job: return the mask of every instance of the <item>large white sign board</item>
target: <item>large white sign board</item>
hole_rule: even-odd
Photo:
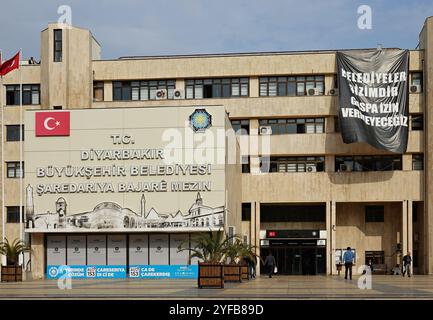
[[[224,226],[226,201],[225,184],[226,152],[225,133],[228,123],[224,106],[202,107],[125,108],[115,109],[91,109],[60,111],[26,111],[25,116],[25,140],[26,232],[93,232],[194,231],[217,230]],[[68,130],[61,130],[61,135],[56,135],[56,126],[64,127],[68,120]]]

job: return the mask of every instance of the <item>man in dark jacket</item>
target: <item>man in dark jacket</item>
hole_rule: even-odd
[[[264,265],[269,267],[269,278],[272,278],[272,274],[274,273],[274,269],[276,265],[276,261],[274,257],[270,251],[267,257],[266,257]]]
[[[403,258],[403,270],[402,275],[404,278],[406,271],[409,277],[411,277],[411,269],[412,261],[411,252],[407,252],[407,256],[406,254]]]

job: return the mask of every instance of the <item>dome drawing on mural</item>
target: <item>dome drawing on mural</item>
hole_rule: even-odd
[[[224,224],[224,216],[225,210],[224,206],[214,207],[207,206],[203,204],[203,199],[200,193],[197,193],[195,200],[186,212],[182,212],[179,208],[172,212],[159,212],[153,207],[146,211],[146,200],[144,194],[141,195],[140,202],[140,210],[139,214],[128,208],[124,208],[115,202],[103,202],[96,205],[93,210],[88,212],[68,214],[67,201],[62,197],[58,198],[55,204],[55,211],[37,214],[34,213],[33,193],[33,189],[29,184],[26,189],[26,227],[29,229],[43,229],[47,230],[64,229],[70,230],[97,229],[101,230],[108,229],[142,229],[175,228],[221,228]]]

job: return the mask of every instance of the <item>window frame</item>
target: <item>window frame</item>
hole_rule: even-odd
[[[5,85],[6,89],[6,106],[10,106],[29,105],[40,105],[40,84],[22,84],[23,97],[21,97],[21,86],[18,84],[12,84],[10,85]],[[13,92],[14,97],[13,102],[10,101],[9,92]],[[33,103],[33,95],[37,94],[37,103]],[[28,98],[29,104],[26,100],[28,99],[24,97],[24,91],[29,94]]]
[[[18,206],[6,206],[6,223],[20,223],[20,207]],[[24,206],[22,206],[21,210],[22,220],[21,220],[24,224],[25,219],[24,218]],[[12,218],[11,220],[11,216],[14,216],[13,220]]]
[[[220,99],[241,98],[250,97],[250,77],[231,77],[229,78],[205,78],[189,79],[185,79],[185,99],[191,100],[192,99]],[[233,94],[234,90],[237,86],[238,94]],[[224,90],[229,90],[227,95],[224,94]],[[243,92],[243,86],[246,86],[246,92]],[[201,94],[197,93],[201,91]]]
[[[315,165],[316,169],[315,173],[316,172],[325,172],[325,155],[321,156],[281,156],[269,157],[269,171],[264,171],[264,165],[263,167],[262,157],[260,157],[260,169],[262,173],[314,173],[306,171],[309,165]]]
[[[104,93],[105,95],[104,88],[104,81],[94,81],[93,84],[93,102],[103,102],[104,100]],[[102,92],[102,96],[101,99],[97,99],[96,96],[95,92],[100,90]]]
[[[21,162],[21,167],[20,165],[20,161],[6,161],[5,170],[6,168],[6,177],[12,179],[17,179],[24,178],[24,161]],[[21,169],[21,176],[18,175],[18,171],[19,173]],[[11,176],[10,171],[11,169],[13,173]]]
[[[340,172],[340,165],[344,164],[351,166],[352,169],[347,172],[370,172],[393,171],[399,171],[403,170],[402,163],[402,155],[362,155],[342,156],[336,155],[334,159],[335,159],[335,172]],[[382,159],[388,159],[386,158],[392,159],[392,169],[381,170],[377,168],[379,162],[378,161]],[[394,168],[394,163],[399,163],[398,167]],[[369,159],[372,162],[367,163]],[[371,168],[367,167],[371,164]]]
[[[416,154],[412,154],[412,170],[415,171],[423,171],[424,169],[424,154],[420,153]],[[421,166],[416,166],[419,165]]]
[[[259,126],[270,126],[272,130],[272,135],[291,134],[320,134],[325,133],[325,117],[315,117],[313,118],[279,118],[259,119]],[[314,127],[314,132],[307,132],[307,126],[312,123]],[[290,126],[293,129],[297,130],[290,130]],[[321,132],[319,129],[321,124]]]
[[[6,125],[6,142],[11,142],[24,141],[24,125],[21,125],[21,132],[20,130],[20,126],[19,124],[17,125]],[[17,130],[18,134],[18,137],[16,138],[11,138],[13,135],[14,134],[8,130],[12,128]],[[13,133],[15,134],[17,133],[15,132]]]
[[[63,41],[63,34],[62,29],[54,29],[53,32],[53,62],[62,62],[63,55],[62,51]],[[60,39],[56,39],[56,34],[60,34]],[[59,47],[60,47],[58,50],[58,44],[60,44]],[[59,53],[59,56],[57,56],[57,53]]]
[[[156,100],[156,91],[165,89],[167,92],[167,100],[174,100],[174,92],[176,89],[176,80],[172,79],[155,79],[157,80],[151,79],[153,80],[138,80],[112,81],[112,86],[113,90],[112,97],[113,101],[141,101]],[[120,99],[116,99],[116,93],[118,90],[120,93]],[[133,99],[135,94],[137,95],[137,99]],[[124,92],[127,90],[129,91],[125,98],[126,93]],[[146,100],[143,96],[147,96]],[[143,94],[146,92],[146,95]]]
[[[259,77],[259,97],[280,97],[303,96],[308,96],[308,90],[314,88],[323,89],[318,95],[325,95],[326,90],[325,85],[325,74],[308,74],[306,75],[300,75],[280,76],[282,75]],[[294,94],[290,94],[289,85],[293,86]],[[300,94],[300,90],[297,89],[302,85],[302,94]],[[313,83],[313,88],[306,84],[310,84]],[[272,85],[272,95],[270,89]],[[281,90],[284,85],[285,90]],[[280,91],[284,91],[284,93]]]
[[[248,119],[232,119],[231,122],[232,127],[236,134],[245,135],[249,135],[250,131],[250,120]]]

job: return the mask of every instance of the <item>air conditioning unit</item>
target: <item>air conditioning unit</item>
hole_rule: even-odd
[[[317,172],[317,168],[315,164],[307,164],[306,167],[306,171],[309,172]]]
[[[173,98],[176,99],[183,99],[184,95],[183,90],[177,89],[175,90],[174,90],[173,94]]]
[[[156,91],[156,100],[160,100],[167,99],[167,90],[165,89],[160,89]]]
[[[419,85],[414,85],[410,86],[410,92],[413,93],[420,93],[422,88],[421,89],[421,85],[417,84]]]
[[[320,95],[320,93],[319,89],[315,88],[310,88],[309,90],[308,88],[307,94],[310,96],[316,95]]]
[[[340,164],[339,171],[344,172],[348,172],[352,171],[350,166],[349,166],[345,164]]]
[[[259,129],[259,134],[262,135],[271,135],[272,133],[272,128],[269,126],[260,126]]]
[[[329,90],[329,95],[337,95],[338,91],[336,88],[333,88]]]

